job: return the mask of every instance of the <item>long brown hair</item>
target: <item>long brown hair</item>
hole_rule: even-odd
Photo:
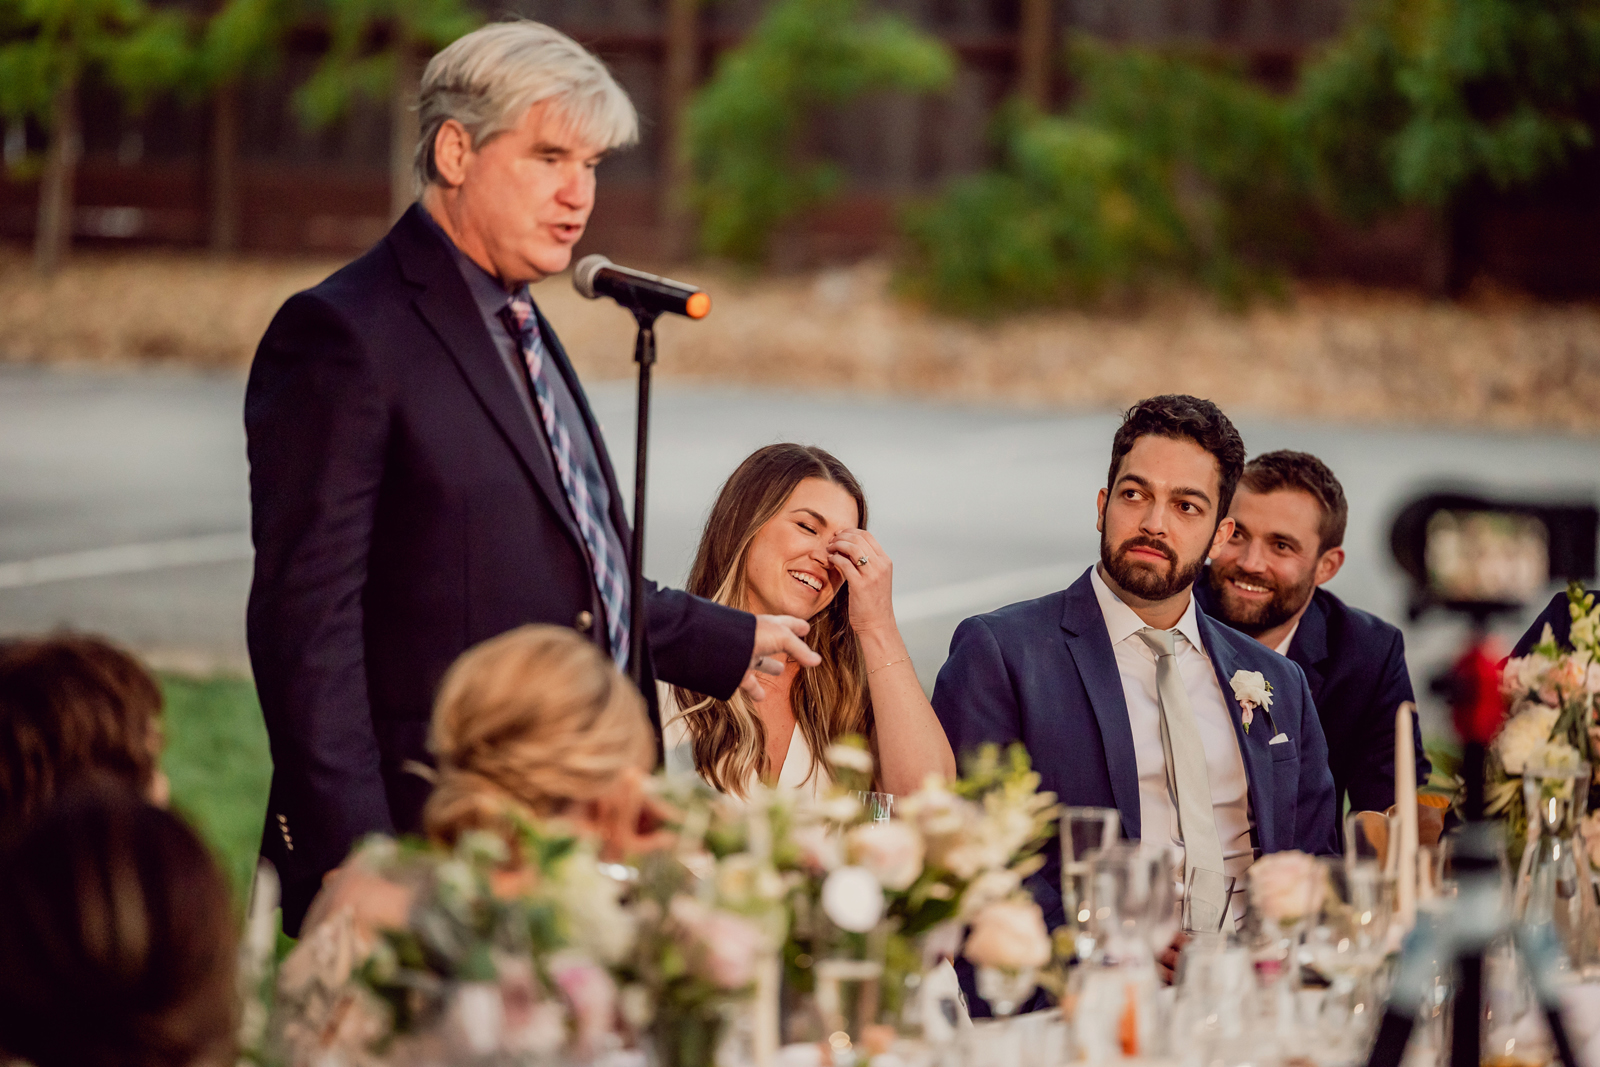
[[[818,478],[839,486],[857,502],[860,529],[867,528],[867,504],[858,480],[838,459],[821,448],[786,443],[766,446],[745,459],[724,484],[709,515],[687,585],[688,592],[737,608],[746,608],[746,570],[749,548],[757,532],[781,510],[795,488],[807,478]],[[863,657],[849,620],[848,585],[841,585],[833,601],[812,619],[807,644],[822,656],[822,665],[799,672],[789,694],[796,723],[812,752],[811,774],[829,774],[824,755],[829,743],[846,734],[872,735],[872,712]],[[750,702],[739,692],[727,701],[711,699],[678,687],[673,692],[691,738],[697,772],[718,790],[742,795],[752,775],[769,775],[764,724]]]

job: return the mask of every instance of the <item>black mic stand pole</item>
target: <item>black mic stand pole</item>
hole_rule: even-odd
[[[637,687],[643,688],[646,623],[643,570],[645,535],[645,511],[649,423],[652,369],[656,359],[655,324],[660,312],[631,307],[638,327],[634,355],[638,368],[635,468],[632,541],[630,559],[630,644],[629,675]]]

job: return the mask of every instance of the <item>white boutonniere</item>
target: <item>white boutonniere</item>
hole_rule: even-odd
[[[1272,686],[1260,672],[1239,670],[1231,677],[1231,684],[1234,696],[1241,709],[1241,719],[1244,730],[1248,733],[1253,719],[1254,710],[1258,708],[1269,709],[1272,703]]]

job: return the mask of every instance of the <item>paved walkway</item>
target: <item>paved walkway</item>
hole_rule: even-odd
[[[102,631],[175,665],[244,665],[243,607],[249,581],[246,474],[240,412],[243,383],[233,377],[0,370],[0,634],[68,625]],[[967,615],[1065,586],[1097,557],[1093,501],[1103,481],[1116,416],[950,407],[900,400],[858,400],[815,394],[660,387],[653,436],[647,571],[663,581],[682,581],[714,491],[741,458],[760,444],[791,439],[826,446],[852,467],[867,489],[873,530],[895,560],[898,610],[921,675],[931,685],[956,622]],[[1402,623],[1404,587],[1387,549],[1388,520],[1400,505],[1425,486],[1464,484],[1509,494],[1600,498],[1600,439],[1295,424],[1243,418],[1239,425],[1252,452],[1291,446],[1316,453],[1338,472],[1350,497],[1349,562],[1330,588],[1353,602]],[[632,487],[632,386],[608,382],[592,390],[625,486]],[[1461,631],[1445,619],[1407,626],[1414,674],[1425,676],[1453,649]]]

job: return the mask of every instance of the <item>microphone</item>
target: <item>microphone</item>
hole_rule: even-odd
[[[589,300],[605,295],[634,312],[673,313],[695,319],[704,318],[710,311],[711,301],[709,295],[696,287],[637,270],[616,265],[603,255],[591,254],[580,261],[574,270],[573,281],[576,291]]]

